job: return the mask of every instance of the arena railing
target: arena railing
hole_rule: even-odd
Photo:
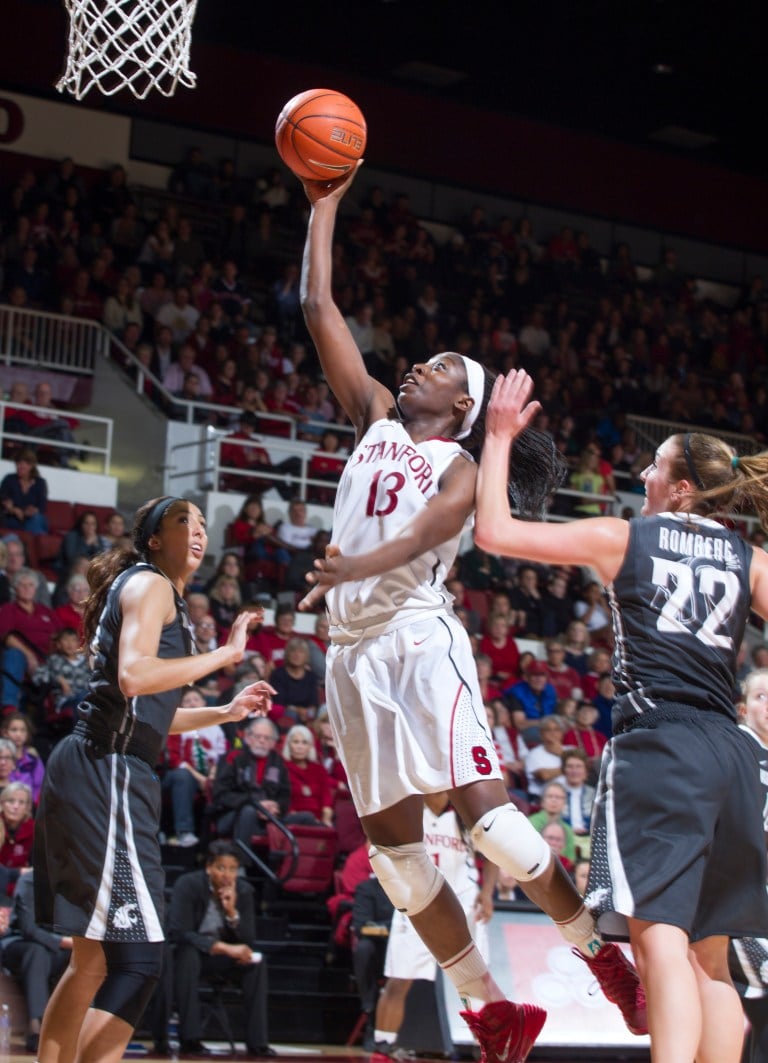
[[[696,433],[712,434],[713,429],[705,425],[673,422],[631,414],[627,414],[626,419],[627,426],[633,428],[637,433],[639,439],[646,444],[652,454],[664,440],[673,434]],[[739,455],[757,453],[761,448],[757,441],[751,436],[733,432],[722,431],[719,427],[714,434],[733,447]]]
[[[666,421],[632,414],[628,414],[626,418],[627,425],[636,431],[638,439],[647,450],[650,459],[660,444],[671,435],[690,433],[713,434],[710,426]],[[752,455],[764,449],[753,436],[738,433],[721,431],[718,427],[715,434],[731,446],[740,455]],[[717,515],[740,530],[745,537],[749,537],[753,532],[761,527],[760,519],[756,514],[745,512],[734,513],[730,512]]]
[[[320,451],[315,443],[298,440],[290,441],[272,436],[263,435],[250,441],[220,435],[214,442],[213,451],[214,461],[207,471],[211,473],[206,483],[216,490],[236,490],[251,494],[264,489],[264,483],[270,487],[287,486],[297,496],[320,505],[333,505],[338,480],[321,479],[310,474],[310,464],[313,458],[319,456],[345,461],[350,455],[345,451]],[[290,457],[297,457],[301,463],[301,471],[295,474],[285,474],[264,469],[242,469],[221,464],[221,446],[222,442],[229,448],[245,448],[255,445],[266,450],[272,463],[276,463]],[[233,479],[244,486],[235,488],[226,486]],[[251,491],[247,484],[253,484]]]
[[[0,309],[0,357],[7,364],[27,364],[39,369],[65,370],[77,374],[93,374],[96,358],[107,353],[111,335],[100,323],[70,316],[3,305]]]
[[[133,378],[136,392],[143,396],[145,383],[149,381],[168,407],[175,410],[174,419],[193,424],[215,418],[227,426],[205,429],[211,434],[212,458],[198,470],[201,490],[210,489],[219,483],[222,472],[236,474],[248,480],[249,472],[242,470],[232,470],[220,463],[220,444],[236,424],[238,413],[233,407],[201,402],[190,402],[174,395],[101,323],[64,315],[3,305],[0,309],[0,361],[10,364],[92,375],[97,357],[120,359]],[[329,489],[329,481],[310,477],[308,471],[311,455],[319,453],[315,445],[298,439],[300,432],[308,427],[320,432],[330,426],[344,441],[352,442],[353,426],[317,421],[299,421],[294,417],[270,412],[264,415],[271,421],[285,424],[286,437],[263,435],[253,445],[266,446],[277,462],[287,456],[298,456],[301,461],[301,474],[293,479],[303,495],[308,487]],[[4,431],[6,402],[2,402],[3,424],[0,428],[0,443],[9,442],[82,452],[101,460],[105,472],[109,471],[112,447],[113,425],[111,420],[77,412],[77,420],[92,426],[93,433],[103,433],[103,443],[68,443],[37,436]],[[709,431],[706,426],[694,426],[627,414],[627,424],[636,429],[639,438],[652,451],[669,435],[676,432]],[[604,495],[591,495],[561,487],[558,495],[575,500],[598,501],[604,513],[615,513],[620,499]],[[760,448],[752,437],[733,433],[717,432],[740,453],[753,453]],[[752,514],[725,514],[726,518],[741,524],[749,532],[760,523]],[[281,481],[289,479],[278,473],[254,472],[253,480]],[[50,409],[28,406],[23,408],[49,415]],[[572,519],[552,512],[550,520]]]
[[[310,462],[317,456],[346,461],[349,455],[347,451],[326,452],[318,449],[315,444],[303,441],[291,441],[263,434],[248,440],[238,440],[212,429],[213,435],[209,440],[211,457],[210,464],[201,465],[197,472],[202,490],[231,491],[242,494],[258,493],[286,484],[296,495],[318,504],[332,506],[338,479],[321,479],[310,475]],[[288,457],[298,457],[301,464],[300,472],[286,474],[267,468],[242,468],[221,463],[221,444],[228,448],[259,449],[266,450],[273,466]],[[603,516],[616,514],[621,501],[618,496],[585,492],[563,487],[556,494],[563,507],[569,510],[580,504],[597,504]],[[189,476],[189,469],[177,474],[171,469],[167,474],[170,493],[175,479]],[[548,514],[548,519],[555,521],[566,521],[574,518],[555,511]],[[178,445],[179,447],[200,448],[199,439]]]
[[[37,453],[42,464],[47,464],[47,455],[51,454],[66,457],[66,466],[76,469],[71,463],[77,459],[93,461],[101,467],[96,470],[106,475],[110,474],[114,426],[112,419],[77,412],[76,418],[80,431],[88,430],[89,441],[69,441],[31,431],[24,433],[6,430],[6,410],[26,411],[41,418],[50,418],[52,412],[50,407],[42,407],[18,403],[0,399],[0,453],[9,460],[13,460],[17,452],[24,447],[32,447]],[[69,415],[66,411],[56,410],[65,421]],[[103,442],[92,442],[91,436],[97,440],[101,438]]]
[[[299,439],[299,434],[308,429],[321,433],[327,427],[338,433],[342,441],[353,444],[353,426],[314,420],[298,420],[292,416],[269,412],[263,415],[265,419],[285,426],[285,437],[261,433],[250,445],[266,448],[275,464],[287,457],[299,457],[302,469],[296,477],[269,471],[241,470],[222,465],[220,458],[221,444],[249,446],[248,442],[227,438],[238,421],[238,409],[213,403],[185,400],[167,390],[161,381],[116,337],[100,323],[44,312],[2,307],[0,311],[0,356],[8,363],[92,374],[96,358],[101,356],[120,362],[130,371],[137,394],[143,396],[147,381],[166,406],[166,417],[198,425],[209,434],[210,458],[196,470],[200,489],[216,489],[226,476],[237,476],[243,483],[286,483],[303,497],[334,489],[334,483],[310,476],[309,465],[313,455],[344,458],[344,454],[318,451],[316,444]],[[105,440],[103,445],[59,442],[33,435],[8,432],[0,427],[0,440],[100,455],[107,472],[111,456],[113,425],[111,420],[78,413],[77,420],[102,427]],[[593,496],[563,488],[560,494],[584,501],[600,501],[605,512],[614,512],[614,501],[606,496]],[[13,403],[14,407],[50,414],[50,410]],[[174,478],[172,453],[167,478],[170,487]],[[226,427],[216,427],[202,423],[212,419],[225,423]],[[199,446],[199,441],[180,444],[176,449]]]
[[[169,391],[158,378],[142,363],[115,337],[110,335],[109,340],[112,347],[119,353],[126,367],[130,368],[134,389],[139,395],[144,396],[146,381],[151,384],[158,397],[162,399],[166,408],[164,412],[169,419],[203,426],[212,419],[218,420],[223,427],[209,426],[214,431],[231,432],[236,425],[241,411],[236,407],[197,400],[193,401],[186,400]],[[331,429],[343,437],[352,437],[354,430],[352,426],[311,419],[298,419],[294,416],[269,411],[255,415],[286,426],[286,438],[299,443],[299,432],[312,427],[321,433],[323,429]]]

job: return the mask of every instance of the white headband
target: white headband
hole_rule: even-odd
[[[485,374],[481,365],[475,360],[462,355],[461,357],[465,367],[470,397],[473,399],[473,404],[466,415],[460,431],[454,436],[458,440],[462,440],[469,435],[480,413],[485,393]]]
[[[477,361],[462,355],[458,355],[464,364],[467,377],[468,391],[470,396],[473,400],[473,404],[467,413],[460,429],[453,438],[460,441],[469,435],[481,409],[485,393],[485,373],[482,367]],[[427,365],[445,356],[440,354],[434,356],[428,360]]]

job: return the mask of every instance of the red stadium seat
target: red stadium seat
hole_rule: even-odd
[[[48,499],[46,510],[46,515],[48,522],[49,532],[58,532],[63,534],[71,530],[75,521],[75,513],[73,505],[71,501],[52,500]]]
[[[482,590],[466,590],[466,600],[468,601],[470,609],[477,614],[480,621],[483,626],[488,615],[490,598],[490,593]]]
[[[59,574],[54,564],[58,557],[63,537],[60,531],[50,532],[35,534],[35,567],[43,571],[47,578],[54,581],[58,578]]]
[[[338,852],[345,855],[362,845],[366,840],[364,832],[350,795],[337,796],[334,805],[334,822],[338,837]]]
[[[271,854],[286,854],[276,872],[281,880],[281,889],[291,893],[326,893],[332,887],[338,841],[337,831],[329,827],[297,824],[288,826],[298,848],[298,860],[292,874],[282,882],[283,876],[289,868],[293,859],[290,840],[271,823],[267,827],[267,835]]]
[[[74,509],[73,524],[83,512],[91,512],[97,515],[99,531],[103,530],[106,526],[107,520],[115,511],[115,506],[94,505],[83,503],[74,503]]]

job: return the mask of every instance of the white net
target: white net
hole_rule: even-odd
[[[81,100],[93,86],[108,97],[126,88],[141,100],[154,88],[164,96],[172,96],[178,84],[193,88],[197,78],[189,68],[191,32],[197,0],[64,0],[70,21],[66,70],[56,86],[59,91],[67,91]]]

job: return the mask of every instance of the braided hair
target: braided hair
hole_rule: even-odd
[[[528,426],[514,439],[511,451],[508,491],[512,507],[522,519],[538,520],[543,518],[546,506],[553,493],[564,483],[568,471],[566,462],[556,446],[554,438],[549,434]],[[479,461],[485,437],[485,416],[497,374],[484,367],[485,383],[481,409],[470,434],[463,442],[464,447]]]

